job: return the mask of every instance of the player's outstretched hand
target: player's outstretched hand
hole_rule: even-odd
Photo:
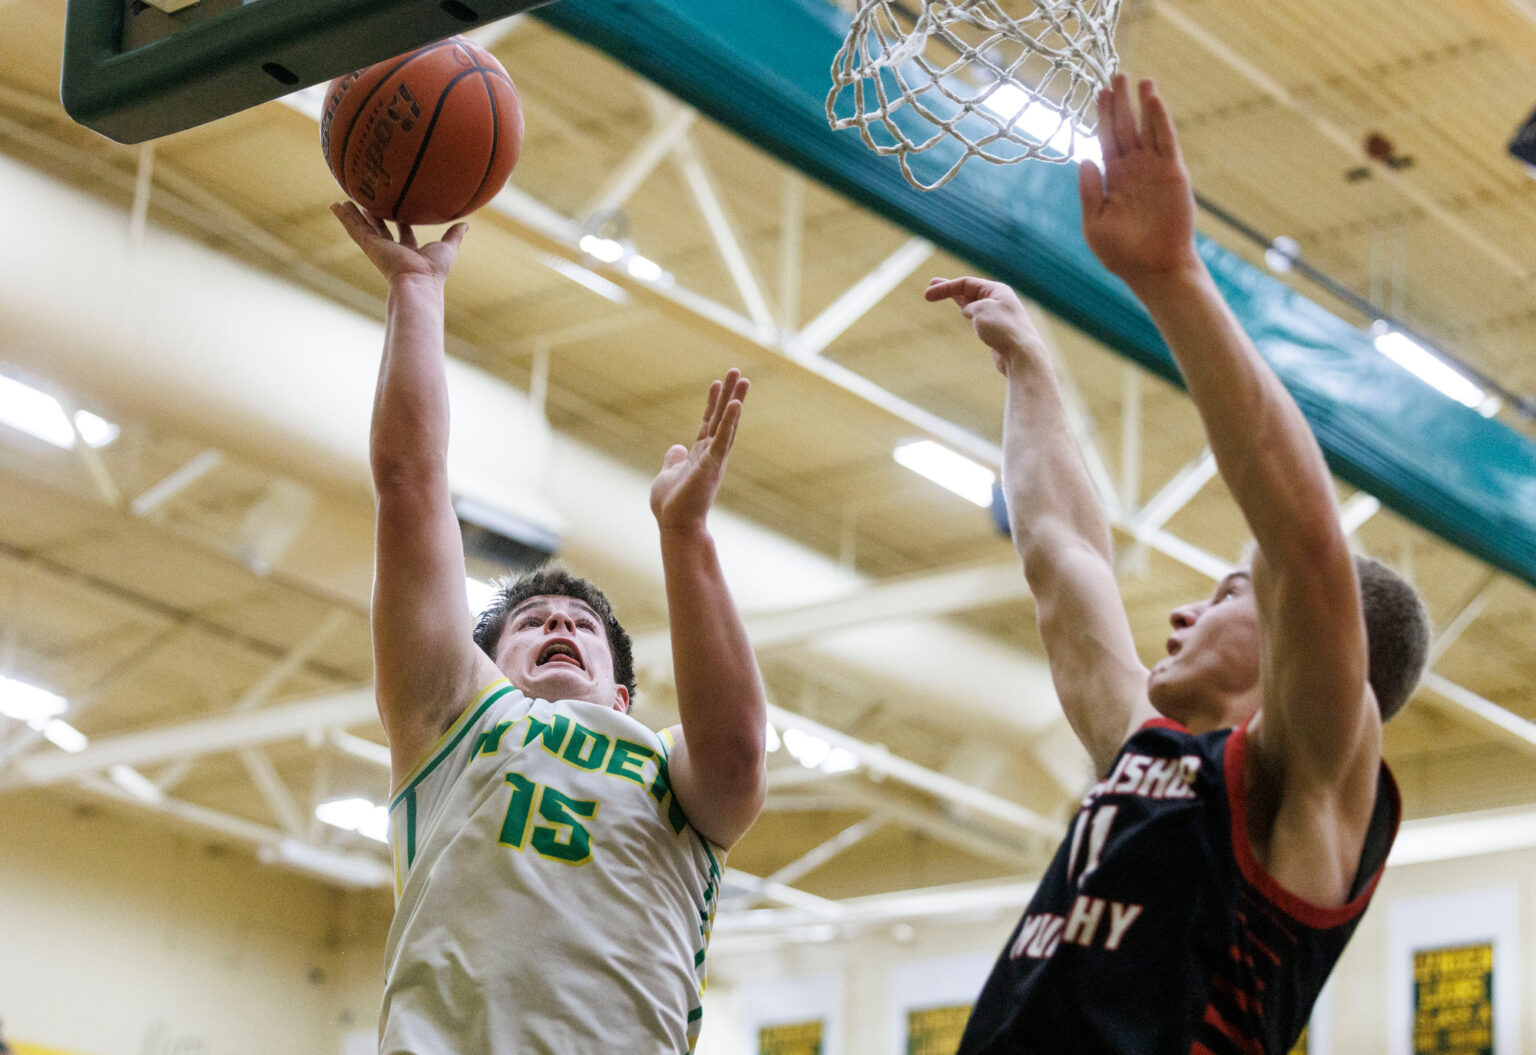
[[[925,291],[925,299],[932,303],[953,299],[967,319],[971,321],[979,338],[991,349],[997,369],[1006,376],[1015,356],[1021,354],[1044,354],[1044,345],[1026,309],[1013,289],[1003,283],[974,277],[963,277],[951,279],[933,278]]]
[[[727,457],[732,447],[750,382],[733,368],[722,381],[716,380],[711,385],[702,422],[692,447],[675,444],[666,452],[662,469],[653,481],[650,495],[652,511],[663,531],[702,528],[723,477]]]
[[[457,223],[446,232],[442,240],[419,247],[413,229],[408,225],[398,223],[399,238],[392,236],[385,222],[349,201],[344,203],[334,203],[330,208],[349,235],[383,276],[390,281],[403,276],[420,276],[444,282],[453,266],[461,242],[467,230],[467,223]]]
[[[1104,157],[1103,171],[1092,161],[1084,161],[1078,168],[1085,240],[1104,266],[1134,287],[1140,281],[1178,274],[1199,265],[1193,244],[1194,201],[1189,178],[1181,156],[1172,121],[1151,80],[1138,83],[1141,114],[1139,126],[1126,76],[1116,73],[1110,88],[1098,92],[1098,137]]]

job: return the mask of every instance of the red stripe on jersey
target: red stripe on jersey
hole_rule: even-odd
[[[1281,965],[1281,957],[1274,952],[1255,936],[1251,930],[1245,930],[1244,935],[1245,939],[1260,951],[1276,966]]]
[[[1265,899],[1286,916],[1307,927],[1318,930],[1329,929],[1354,921],[1365,909],[1384,871],[1385,858],[1356,898],[1340,907],[1319,905],[1287,890],[1260,864],[1250,842],[1246,815],[1245,754],[1248,725],[1244,724],[1231,733],[1225,746],[1223,764],[1228,794],[1232,844],[1237,862],[1244,879]],[[1401,801],[1395,781],[1383,762],[1380,770],[1386,774],[1394,837],[1401,818]]]
[[[1244,1033],[1223,1018],[1214,1006],[1208,1005],[1204,1015],[1204,1022],[1217,1030],[1247,1055],[1265,1055],[1262,1045],[1258,1040]]]
[[[1257,970],[1257,966],[1254,960],[1235,945],[1229,947],[1229,955],[1232,960],[1242,964],[1252,969]],[[1263,988],[1262,982],[1260,982],[1258,987]]]
[[[1195,1041],[1190,1050],[1190,1055],[1216,1055],[1209,1048],[1199,1041]]]
[[[1240,1010],[1246,1013],[1258,1013],[1261,1009],[1259,997],[1239,989],[1226,979],[1219,975],[1212,978],[1212,986],[1227,996],[1231,998]]]

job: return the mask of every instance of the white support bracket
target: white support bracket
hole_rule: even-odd
[[[936,247],[926,239],[915,237],[906,242],[874,269],[856,282],[804,328],[789,342],[794,356],[803,360],[818,356],[834,341],[868,313],[933,255]]]
[[[223,454],[218,449],[210,448],[201,452],[142,493],[130,503],[130,511],[137,517],[146,517],[170,499],[194,484],[222,464]]]
[[[675,148],[695,122],[697,115],[690,107],[675,106],[671,115],[659,123],[634,149],[609,178],[607,183],[579,212],[583,225],[594,217],[620,209]]]
[[[722,258],[753,323],[763,338],[769,338],[778,331],[773,315],[734,224],[725,207],[712,176],[690,137],[685,132],[673,147],[673,154]]]

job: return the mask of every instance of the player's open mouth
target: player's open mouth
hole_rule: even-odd
[[[557,663],[573,665],[580,669],[585,669],[584,665],[579,654],[573,646],[564,642],[557,641],[549,644],[541,651],[536,661],[536,666],[542,666],[551,663]]]

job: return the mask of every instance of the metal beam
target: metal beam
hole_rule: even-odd
[[[274,817],[289,836],[303,839],[307,826],[302,813],[269,758],[261,751],[255,748],[245,748],[237,753],[243,766]]]
[[[34,755],[18,760],[0,786],[34,786],[52,784],[121,764],[140,767],[188,757],[299,738],[315,728],[348,727],[377,720],[377,709],[371,686],[253,711],[227,713],[214,717],[95,741],[84,751],[75,754],[53,753]]]
[[[337,729],[330,729],[325,732],[324,739],[334,747],[347,755],[372,764],[387,771],[391,768],[392,763],[389,748],[376,742],[352,735]]]
[[[792,861],[777,869],[765,878],[768,883],[791,884],[820,867],[886,825],[888,819],[877,814],[859,821]]]
[[[696,120],[698,114],[690,108],[673,104],[671,115],[658,123],[611,175],[604,187],[581,208],[579,215],[584,224],[593,218],[622,208],[634,193],[675,148]]]
[[[1207,447],[1199,456],[1179,470],[1132,518],[1133,534],[1145,531],[1151,532],[1161,528],[1193,499],[1217,473],[1217,464],[1213,452]]]
[[[169,625],[121,660],[115,663],[105,672],[97,676],[86,689],[69,700],[67,709],[61,718],[78,720],[81,715],[89,711],[108,687],[119,682],[122,677],[147,659],[188,626],[187,620],[180,620]],[[43,730],[24,726],[15,737],[0,747],[0,771],[13,759],[20,756],[42,741],[45,735]],[[14,639],[8,641],[8,646],[14,648]]]
[[[155,153],[155,143],[150,141],[139,145],[134,197],[130,215],[129,228],[129,242],[136,247],[141,246],[147,228],[148,212],[153,189],[153,177]]]
[[[840,809],[847,809],[851,805],[873,812],[877,811],[890,821],[912,829],[933,840],[1009,869],[1019,869],[1028,859],[1030,836],[1011,830],[1000,830],[966,817],[957,817],[941,809],[926,810],[912,804],[882,793],[874,785],[842,783],[829,794],[841,800]],[[785,809],[795,808],[792,796],[772,796]]]
[[[839,630],[873,623],[947,614],[1029,597],[1028,590],[1017,559],[1001,562],[881,580],[848,595],[800,607],[744,616],[747,632],[756,649],[768,650]],[[656,631],[636,637],[636,652],[665,649],[669,638],[666,631]]]
[[[60,396],[58,401],[72,431],[74,448],[104,503],[115,508],[121,506],[123,497],[99,453],[84,437],[76,420],[77,408],[70,399]]]
[[[393,872],[386,863],[368,853],[343,852],[302,843],[277,830],[203,806],[169,797],[153,802],[135,796],[102,777],[87,774],[76,781],[77,786],[99,797],[169,817],[198,828],[213,831],[257,847],[259,860],[264,863],[282,865],[343,886],[384,888],[393,884]]]
[[[798,327],[801,298],[802,268],[802,252],[804,225],[805,181],[797,172],[787,170],[784,179],[779,251],[779,323],[782,331],[793,331]]]
[[[934,254],[935,246],[924,238],[912,238],[849,288],[819,315],[802,329],[792,341],[793,354],[801,360],[819,356],[828,346],[877,305]]]
[[[142,493],[130,503],[130,511],[137,517],[148,516],[171,498],[192,485],[222,464],[224,456],[220,450],[210,448],[201,452]]]
[[[333,609],[299,644],[274,665],[232,705],[228,713],[232,714],[248,712],[261,706],[284,682],[301,668],[326,641],[348,621],[350,614],[341,609]],[[206,752],[194,752],[187,757],[176,761],[161,774],[156,782],[162,791],[170,791],[184,778],[196,756]]]
[[[1354,534],[1372,517],[1381,509],[1380,500],[1362,490],[1353,495],[1341,505],[1339,513],[1340,525],[1346,537]]]
[[[759,898],[770,900],[808,914],[820,921],[839,918],[843,911],[839,902],[803,892],[786,884],[776,882],[732,868],[725,868],[723,877],[727,883],[746,889]]]
[[[757,910],[720,915],[716,920],[715,937],[728,942],[737,938],[787,932],[807,926],[832,922],[844,927],[865,927],[907,920],[956,916],[989,916],[996,913],[1021,911],[1033,895],[1036,884],[1016,881],[1002,881],[958,885],[896,892],[833,902],[841,910],[833,920],[797,909]]]
[[[797,729],[853,754],[874,779],[888,777],[925,793],[967,808],[1018,829],[1054,839],[1061,837],[1062,825],[1003,797],[984,791],[965,782],[897,756],[882,746],[867,743],[770,703],[767,708],[769,720],[779,729]]]
[[[673,147],[673,156],[677,163],[754,324],[765,337],[776,332],[774,319],[734,223],[724,205],[714,180],[701,155],[685,132]]]
[[[1519,716],[1433,671],[1428,671],[1423,678],[1420,687],[1435,693],[1481,724],[1506,734],[1513,739],[1515,745],[1528,753],[1536,754],[1536,724]]]
[[[1431,669],[1482,613],[1487,607],[1498,581],[1498,572],[1488,571],[1476,591],[1450,622],[1432,641],[1428,650],[1426,666]]]

